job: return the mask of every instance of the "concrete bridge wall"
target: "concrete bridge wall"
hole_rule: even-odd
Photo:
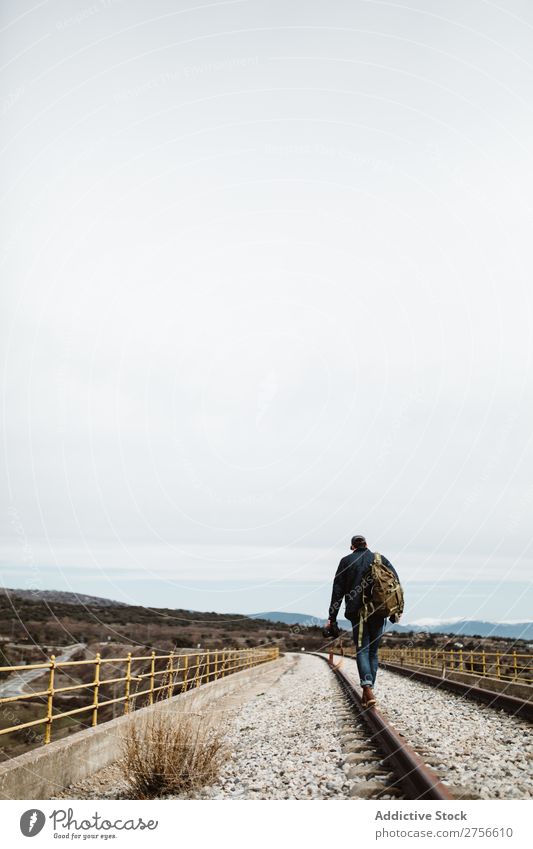
[[[0,765],[0,799],[48,799],[54,794],[113,762],[121,755],[121,743],[129,722],[140,722],[151,712],[171,712],[193,702],[195,708],[215,704],[220,697],[237,692],[244,685],[262,675],[262,671],[282,662],[278,659],[224,677],[132,713],[73,734],[65,738],[40,747]]]

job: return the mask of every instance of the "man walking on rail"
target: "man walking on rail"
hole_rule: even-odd
[[[403,611],[403,593],[396,570],[385,557],[368,549],[366,539],[359,534],[351,539],[351,553],[341,559],[334,580],[328,621],[324,633],[328,638],[338,634],[337,617],[343,598],[346,598],[345,617],[351,621],[356,649],[356,659],[363,695],[363,706],[370,707],[376,703],[373,692],[378,666],[378,650],[387,617],[392,622],[398,622]]]

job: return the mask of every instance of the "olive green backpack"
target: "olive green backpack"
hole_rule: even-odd
[[[374,560],[362,580],[363,590],[362,601],[359,616],[359,622],[358,645],[361,646],[364,622],[374,613],[382,615],[384,619],[395,615],[397,622],[403,613],[404,603],[404,597],[403,590],[393,571],[382,562],[381,556],[378,552],[374,552]],[[366,592],[367,587],[369,591],[367,596]]]

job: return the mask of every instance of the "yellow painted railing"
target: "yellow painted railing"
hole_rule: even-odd
[[[485,677],[531,685],[533,681],[533,654],[518,653],[514,651],[506,652],[469,651],[461,649],[447,650],[416,648],[381,648],[379,652],[379,659],[383,661],[398,665],[413,666],[437,670],[441,673],[448,671],[460,672]]]
[[[135,707],[135,701],[144,695],[147,704],[152,705],[155,699],[170,698],[174,695],[241,670],[279,658],[279,647],[264,648],[207,650],[199,652],[158,655],[154,652],[144,656],[133,656],[130,652],[126,657],[103,658],[98,652],[94,659],[59,661],[52,654],[48,662],[18,666],[0,667],[0,672],[16,673],[42,669],[44,681],[35,691],[22,692],[18,695],[0,697],[0,709],[7,705],[37,701],[46,704],[46,715],[30,721],[0,728],[0,735],[44,725],[43,743],[51,742],[53,724],[60,719],[84,713],[90,714],[92,727],[98,724],[99,710],[106,706],[122,703],[124,715]],[[54,698],[65,695],[70,695],[79,691],[88,691],[90,698],[87,704],[67,711],[54,711]],[[69,676],[88,669],[90,674],[92,669],[91,681],[56,687],[57,675]],[[101,689],[111,685],[116,693],[117,684],[123,688],[122,694],[100,700]],[[10,680],[17,685],[16,675],[13,679],[2,679],[1,685]],[[106,668],[111,668],[111,677],[105,677]],[[37,675],[35,681],[38,686],[41,676]]]

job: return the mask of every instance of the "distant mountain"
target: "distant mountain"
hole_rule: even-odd
[[[387,626],[387,630],[403,633],[410,632],[417,632],[450,634],[470,636],[493,637],[504,637],[512,639],[533,640],[533,621],[513,622],[458,619],[459,620],[430,620]]]
[[[495,637],[505,637],[513,639],[533,640],[533,621],[513,622],[494,622],[482,620],[472,620],[460,619],[448,620],[429,619],[395,625],[387,623],[387,631],[400,633],[417,632],[451,634],[470,636]],[[260,618],[275,622],[304,627],[317,626],[322,628],[326,620],[306,614],[276,611],[251,614],[250,618]],[[338,620],[339,627],[347,630],[351,630],[351,624],[346,620]]]
[[[114,607],[127,606],[124,603],[104,598],[78,593],[64,591],[29,589],[20,589],[0,588],[0,592],[9,597],[25,599],[35,601],[41,601],[47,603],[58,603],[78,605],[88,605],[100,607]]]
[[[263,612],[255,614],[249,614],[249,618],[256,619],[265,619],[274,622],[279,622],[289,625],[298,625],[302,627],[318,627],[323,628],[327,620],[307,614],[277,611],[271,611],[269,612]],[[338,621],[339,627],[351,630],[351,624],[348,620],[340,619]]]
[[[420,619],[411,623],[387,624],[387,632],[406,633],[410,632],[489,637],[500,637],[533,641],[533,621],[529,620],[515,622],[457,619],[450,620],[428,619]],[[104,598],[72,592],[48,590],[0,588],[0,595],[48,604],[74,605],[78,607],[123,608],[134,614],[134,619],[145,609],[140,606],[134,606]],[[178,614],[186,621],[227,620],[232,619],[239,620],[243,626],[246,619],[264,620],[289,626],[299,626],[299,630],[311,627],[323,627],[327,620],[308,614],[278,611],[261,612],[247,616],[236,614],[209,614],[190,611],[166,610],[167,615]],[[339,628],[351,631],[351,623],[344,619],[338,619]],[[151,609],[147,608],[144,614],[149,615]]]

